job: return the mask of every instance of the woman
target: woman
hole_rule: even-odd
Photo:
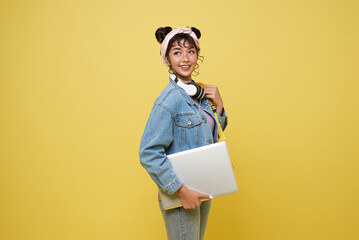
[[[200,31],[194,27],[178,28],[164,27],[166,28],[158,28],[155,34],[157,40],[161,45],[161,58],[171,73],[169,83],[156,100],[153,107],[143,134],[139,151],[141,163],[162,191],[172,194],[176,194],[180,197],[183,207],[168,210],[164,210],[160,200],[160,206],[165,222],[168,239],[203,239],[207,222],[211,201],[209,200],[201,203],[200,198],[210,199],[211,197],[188,188],[183,184],[171,167],[169,160],[166,155],[210,144],[216,142],[218,138],[218,126],[215,120],[214,114],[218,115],[218,120],[223,130],[227,124],[227,118],[223,106],[223,102],[217,87],[208,85],[204,87],[204,94],[192,79],[192,75],[196,68],[200,50],[198,40],[201,36]],[[217,108],[217,113],[212,111],[210,99]],[[194,89],[199,89],[196,93],[190,91]]]

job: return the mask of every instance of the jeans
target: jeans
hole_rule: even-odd
[[[203,240],[207,224],[207,222],[211,204],[211,200],[206,201],[202,202],[200,206],[194,209],[185,209],[181,207],[168,210],[164,210],[162,206],[161,200],[159,198],[159,203],[160,207],[164,220],[166,228],[168,240]]]

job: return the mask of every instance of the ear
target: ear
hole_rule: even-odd
[[[167,61],[170,65],[171,68],[171,63],[170,58],[166,56],[166,59]]]

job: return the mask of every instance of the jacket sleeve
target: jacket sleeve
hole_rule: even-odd
[[[219,122],[223,131],[224,131],[228,123],[228,118],[226,114],[224,107],[223,109],[222,116],[217,113],[219,112],[216,112],[218,119]]]
[[[139,152],[140,161],[142,165],[147,171],[151,177],[161,189],[169,194],[175,193],[183,184],[176,174],[173,170],[169,160],[166,155],[165,150],[173,142],[173,122],[171,113],[157,103],[152,110],[144,131],[141,141]]]

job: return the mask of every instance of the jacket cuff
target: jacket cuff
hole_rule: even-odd
[[[183,184],[182,182],[179,178],[175,178],[171,183],[167,185],[164,189],[169,195],[171,195],[181,188]]]
[[[224,108],[223,107],[222,116],[217,113],[218,120],[222,128],[223,131],[226,128],[228,119]]]

